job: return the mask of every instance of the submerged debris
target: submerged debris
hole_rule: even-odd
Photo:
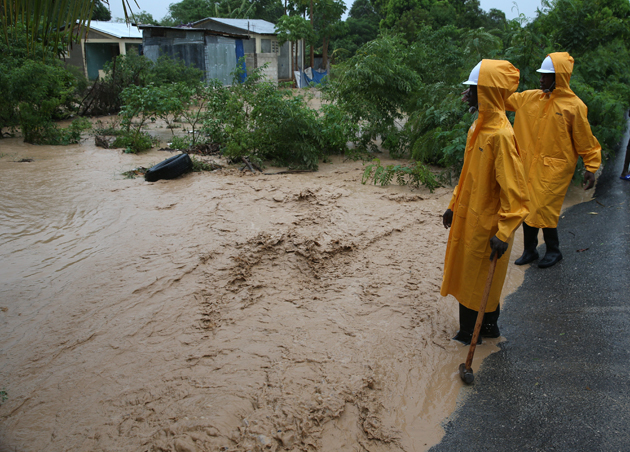
[[[99,147],[101,147],[107,149],[111,148],[114,141],[115,141],[116,137],[114,136],[96,135],[95,138],[95,145]]]
[[[129,179],[133,179],[138,176],[144,176],[148,169],[144,167],[138,167],[131,170],[122,173],[123,176]]]
[[[187,151],[189,154],[204,155],[216,155],[221,153],[221,146],[217,143],[205,143],[201,144],[198,144],[188,149]]]

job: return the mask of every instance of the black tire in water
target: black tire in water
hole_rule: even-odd
[[[147,170],[145,174],[145,180],[149,182],[154,182],[161,179],[173,179],[183,174],[191,171],[193,164],[191,159],[188,154],[178,154],[161,162]]]

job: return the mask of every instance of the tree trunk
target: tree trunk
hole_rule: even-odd
[[[295,70],[299,71],[300,70],[298,62],[299,48],[299,41],[296,41],[295,48]]]
[[[290,41],[289,48],[289,58],[291,61],[291,81],[292,79],[294,84],[295,82],[295,73],[293,67],[293,41]]]
[[[310,67],[314,69],[314,48],[312,44],[311,43],[310,50]],[[310,18],[311,26],[313,29],[313,0],[310,0]]]

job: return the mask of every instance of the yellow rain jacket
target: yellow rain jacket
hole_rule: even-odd
[[[526,172],[530,202],[528,206],[531,213],[525,221],[529,226],[540,228],[553,228],[557,227],[561,207],[576,166],[578,155],[582,157],[587,170],[594,173],[599,168],[601,161],[601,148],[597,140],[593,135],[587,117],[587,107],[570,89],[569,84],[574,62],[573,58],[566,52],[550,54],[556,73],[556,88],[550,93],[545,93],[541,90],[530,90],[514,94],[506,101],[506,109],[516,112],[514,129]]]
[[[486,311],[493,312],[497,308],[508,265],[514,231],[518,228],[528,213],[526,205],[528,198],[523,166],[517,147],[513,129],[505,114],[504,101],[518,88],[519,72],[510,62],[495,60],[482,60],[478,84],[479,116],[468,132],[463,168],[449,207],[454,213],[447,246],[441,296],[451,294],[464,306],[478,311],[486,281],[490,262],[489,258],[491,251],[489,240],[494,236],[511,245],[508,251],[498,260]]]

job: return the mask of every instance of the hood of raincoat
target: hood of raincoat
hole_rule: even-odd
[[[503,60],[497,60],[483,59],[481,65],[478,83],[477,85],[479,109],[480,114],[487,112],[496,111],[505,112],[505,100],[517,90],[519,83],[519,70],[513,66],[510,62]]]
[[[574,65],[574,59],[566,52],[556,52],[548,55],[552,60],[555,71],[555,79],[556,87],[553,93],[558,92],[572,93],[570,86],[570,80]]]

